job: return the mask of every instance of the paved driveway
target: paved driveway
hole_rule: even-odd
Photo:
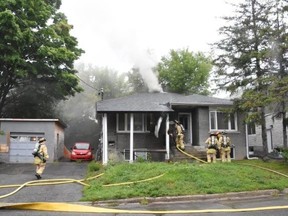
[[[39,186],[25,187],[13,195],[0,199],[0,202],[12,202],[10,203],[24,202],[78,202],[82,196],[82,192],[83,186],[77,183],[70,183],[66,184],[43,186]],[[88,163],[84,162],[83,163],[71,162],[56,162],[54,163],[48,163],[44,172],[41,179],[77,179],[77,180],[85,178]],[[0,185],[22,184],[29,181],[36,180],[35,173],[35,168],[33,164],[0,164]],[[15,190],[17,188],[6,188],[4,189],[0,188],[0,196],[7,194]]]

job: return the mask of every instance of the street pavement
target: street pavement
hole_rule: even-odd
[[[167,216],[184,215],[219,216],[221,215],[244,216],[248,215],[261,216],[275,215],[280,216],[288,215],[288,209],[276,210],[267,210],[251,212],[239,212],[233,213],[229,212],[215,213],[187,213],[177,214],[169,212],[175,210],[190,210],[213,209],[228,209],[250,208],[272,206],[284,206],[288,205],[288,200],[287,193],[279,194],[274,190],[267,190],[269,191],[245,193],[232,193],[224,195],[214,195],[190,196],[147,199],[148,205],[139,204],[143,198],[137,199],[129,199],[117,201],[90,203],[88,202],[84,203],[80,202],[80,204],[99,207],[128,210],[124,213],[109,213],[105,214],[97,213],[97,215],[103,215],[107,216],[118,215],[124,216],[127,215],[137,215],[128,212],[131,210],[147,210],[151,211],[164,210],[168,212],[164,214],[145,214],[139,213],[138,215],[163,215]],[[55,202],[78,203],[82,196],[83,185],[75,183],[68,184],[25,187],[16,193],[0,200],[0,204],[4,203],[43,202]],[[48,163],[46,169],[43,175],[43,179],[82,179],[85,177],[88,163],[65,162]],[[35,171],[33,164],[0,164],[0,185],[22,184],[29,181],[36,179],[34,175]],[[39,215],[56,216],[66,216],[77,215],[89,216],[95,215],[95,213],[83,213],[55,212],[20,210],[13,210],[1,209],[0,215],[17,216],[34,216]],[[0,196],[9,193],[16,188],[0,188]]]
[[[25,187],[16,193],[11,196],[1,199],[0,198],[0,202],[16,203],[25,202],[63,202],[77,202],[81,199],[83,186],[79,184],[75,183],[70,183],[66,184],[43,186],[39,186]],[[52,179],[75,179],[79,180],[84,178],[86,174],[87,166],[87,162],[80,163],[76,162],[55,162],[53,163],[48,163],[42,177],[43,180]],[[22,184],[26,182],[36,180],[35,173],[35,166],[32,164],[0,164],[0,185],[7,185]],[[6,189],[0,189],[0,196],[7,194],[11,192],[17,188],[8,188]]]

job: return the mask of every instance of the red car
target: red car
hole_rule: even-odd
[[[73,146],[70,159],[73,160],[86,160],[88,161],[93,159],[93,155],[92,152],[93,148],[91,147],[90,143],[86,142],[78,142]]]

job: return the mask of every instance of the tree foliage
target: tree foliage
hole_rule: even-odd
[[[208,83],[209,73],[212,69],[211,58],[207,57],[202,53],[195,53],[191,52],[187,49],[180,50],[171,50],[168,56],[161,57],[161,62],[157,65],[156,69],[161,84],[164,90],[171,92],[173,92],[185,94],[189,94],[193,93],[198,94],[208,94]]]
[[[69,96],[81,91],[73,64],[79,57],[83,51],[77,47],[77,39],[69,34],[72,27],[68,22],[64,14],[57,12],[61,4],[61,0],[8,0],[0,2],[0,75],[0,116],[19,117],[44,117],[45,109],[49,110],[57,100],[61,100]],[[27,112],[19,112],[13,115],[10,108],[16,109],[17,104],[19,109],[27,110]],[[43,112],[32,112],[35,108],[42,109]]]
[[[67,100],[60,103],[57,108],[59,115],[68,126],[65,132],[65,140],[68,147],[71,147],[73,143],[80,140],[89,142],[96,148],[100,137],[101,127],[100,123],[96,123],[95,108],[96,102],[102,100],[101,93],[103,88],[103,99],[115,98],[127,94],[129,87],[126,79],[125,74],[119,74],[115,71],[104,68],[100,68],[92,66],[86,66],[83,64],[76,66],[79,73],[80,87],[84,90],[73,97],[71,97]]]
[[[147,85],[142,77],[140,73],[139,68],[132,68],[127,74],[129,86],[130,86],[130,91],[133,92],[141,93],[142,92],[149,92],[148,86]]]
[[[287,86],[288,76],[288,31],[287,27],[288,21],[288,1],[282,0],[278,0],[274,2],[274,5],[271,10],[271,24],[273,32],[273,37],[271,49],[271,69],[274,73],[271,84],[268,89],[270,96],[273,100],[274,105],[274,113],[273,118],[282,118],[282,127],[283,141],[283,145],[286,149],[288,147],[287,140],[287,107],[288,91]]]
[[[234,16],[224,18],[229,24],[220,28],[220,32],[224,38],[214,44],[218,52],[218,56],[213,60],[217,68],[217,83],[220,88],[230,92],[233,95],[242,95],[235,100],[235,107],[239,110],[251,113],[247,116],[247,121],[251,120],[261,125],[263,146],[266,153],[268,152],[265,117],[265,108],[275,102],[275,98],[271,93],[271,88],[275,83],[275,79],[279,74],[279,61],[274,58],[279,55],[272,55],[275,50],[273,50],[274,39],[279,37],[276,33],[275,12],[275,3],[279,3],[281,0],[274,1],[275,0],[246,0],[238,5],[234,5],[236,9]],[[286,51],[286,59],[287,57],[287,49]]]

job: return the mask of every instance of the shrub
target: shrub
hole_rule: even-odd
[[[288,163],[288,149],[287,148],[283,148],[282,150],[281,148],[281,154],[283,157],[286,163],[287,161]]]
[[[96,172],[102,169],[102,164],[101,164],[97,162],[93,161],[89,163],[88,168],[88,172],[91,173]]]

